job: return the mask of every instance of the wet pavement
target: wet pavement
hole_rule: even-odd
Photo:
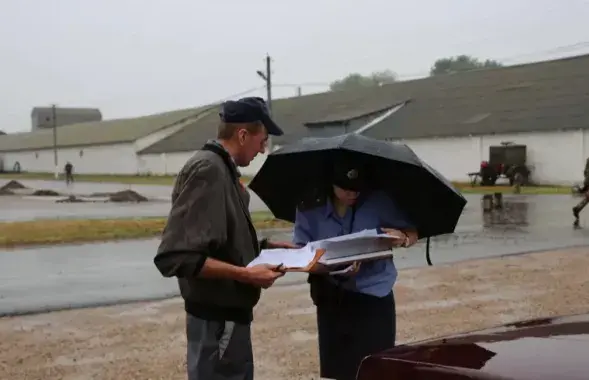
[[[33,189],[40,189],[53,190],[63,194],[74,195],[88,195],[94,193],[116,192],[129,189],[154,200],[149,202],[137,203],[56,203],[54,199],[41,197],[0,196],[0,221],[22,221],[42,219],[86,219],[109,218],[150,217],[165,216],[169,213],[172,186],[154,185],[131,185],[116,183],[103,183],[79,182],[67,187],[63,181],[23,180],[19,183]],[[251,191],[250,211],[265,211],[268,207]],[[0,181],[0,187],[9,181]]]
[[[162,298],[178,294],[176,280],[162,278],[154,266],[152,260],[158,243],[157,239],[139,241],[36,248],[13,251],[0,251],[0,315],[93,305]],[[589,229],[573,229],[571,209],[578,199],[566,195],[504,196],[504,209],[487,214],[481,212],[481,195],[468,195],[469,202],[455,234],[432,238],[431,255],[434,265],[439,264],[543,250],[589,245]],[[394,259],[399,269],[426,265],[424,254],[425,246],[423,242],[409,249],[400,250]],[[300,283],[306,279],[302,274],[287,274],[278,284],[285,285]],[[290,238],[290,231],[267,231],[262,233],[281,240]],[[589,218],[584,214],[580,224],[589,226]]]

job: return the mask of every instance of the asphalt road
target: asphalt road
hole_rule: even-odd
[[[34,312],[66,308],[164,298],[178,294],[175,280],[162,278],[154,266],[152,261],[158,242],[155,238],[149,240],[23,249],[15,251],[0,251],[0,315]],[[434,265],[466,260],[575,246],[589,245],[589,229],[572,229],[571,207],[575,201],[569,196],[552,195],[548,196],[505,196],[505,210],[486,215],[480,210],[480,196],[468,196],[469,202],[456,233],[433,239],[431,249]],[[399,251],[395,258],[398,268],[405,268],[426,265],[424,255],[424,244],[420,243],[412,248]],[[299,284],[305,280],[304,274],[289,274],[280,280],[279,285]],[[278,239],[290,239],[289,231],[264,232]],[[582,224],[588,223],[589,218],[584,217]]]
[[[102,183],[80,182],[68,187],[61,181],[24,180],[19,182],[30,188],[54,190],[63,194],[86,195],[94,193],[113,192],[130,189],[153,200],[149,202],[138,203],[56,203],[54,198],[38,197],[0,196],[0,221],[22,221],[44,219],[85,219],[147,217],[167,216],[170,206],[171,186],[143,185],[130,185],[111,183]],[[255,193],[251,192],[250,211],[264,211],[268,209]],[[7,181],[1,181],[0,186],[4,185]]]

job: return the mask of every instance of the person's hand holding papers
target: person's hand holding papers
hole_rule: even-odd
[[[274,282],[280,277],[284,276],[285,272],[281,270],[281,265],[261,264],[249,267],[244,271],[244,279],[249,283],[256,286],[266,289],[273,285]]]
[[[392,245],[391,248],[400,247],[404,247],[406,248],[411,246],[417,242],[418,236],[416,232],[411,230],[403,231],[395,229],[389,228],[380,228],[384,232],[396,236],[401,236],[403,239],[393,240],[391,241]]]
[[[320,263],[316,263],[310,271],[310,273],[319,274],[332,274],[332,275],[336,274],[343,277],[352,277],[357,274],[361,266],[361,262],[356,261],[349,265],[344,265],[344,267],[339,266],[335,268],[332,266],[328,266]]]

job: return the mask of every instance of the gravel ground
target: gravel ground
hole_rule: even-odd
[[[184,316],[180,299],[167,301],[68,311],[31,316],[0,319],[0,379],[36,380],[129,379],[184,379]],[[589,251],[585,249],[564,250],[401,271],[396,289],[399,342],[408,342],[455,332],[481,328],[528,318],[589,311],[589,280],[585,270],[589,265]],[[253,334],[256,363],[256,378],[265,380],[284,379],[317,379],[317,355],[314,310],[308,297],[306,285],[272,288],[265,292],[256,312]]]

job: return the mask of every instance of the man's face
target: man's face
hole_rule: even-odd
[[[240,146],[240,150],[236,162],[237,165],[241,167],[245,167],[249,165],[254,158],[259,154],[265,152],[268,139],[268,134],[265,128],[261,124],[255,132],[248,131],[248,129],[243,128],[238,131],[238,135]]]

